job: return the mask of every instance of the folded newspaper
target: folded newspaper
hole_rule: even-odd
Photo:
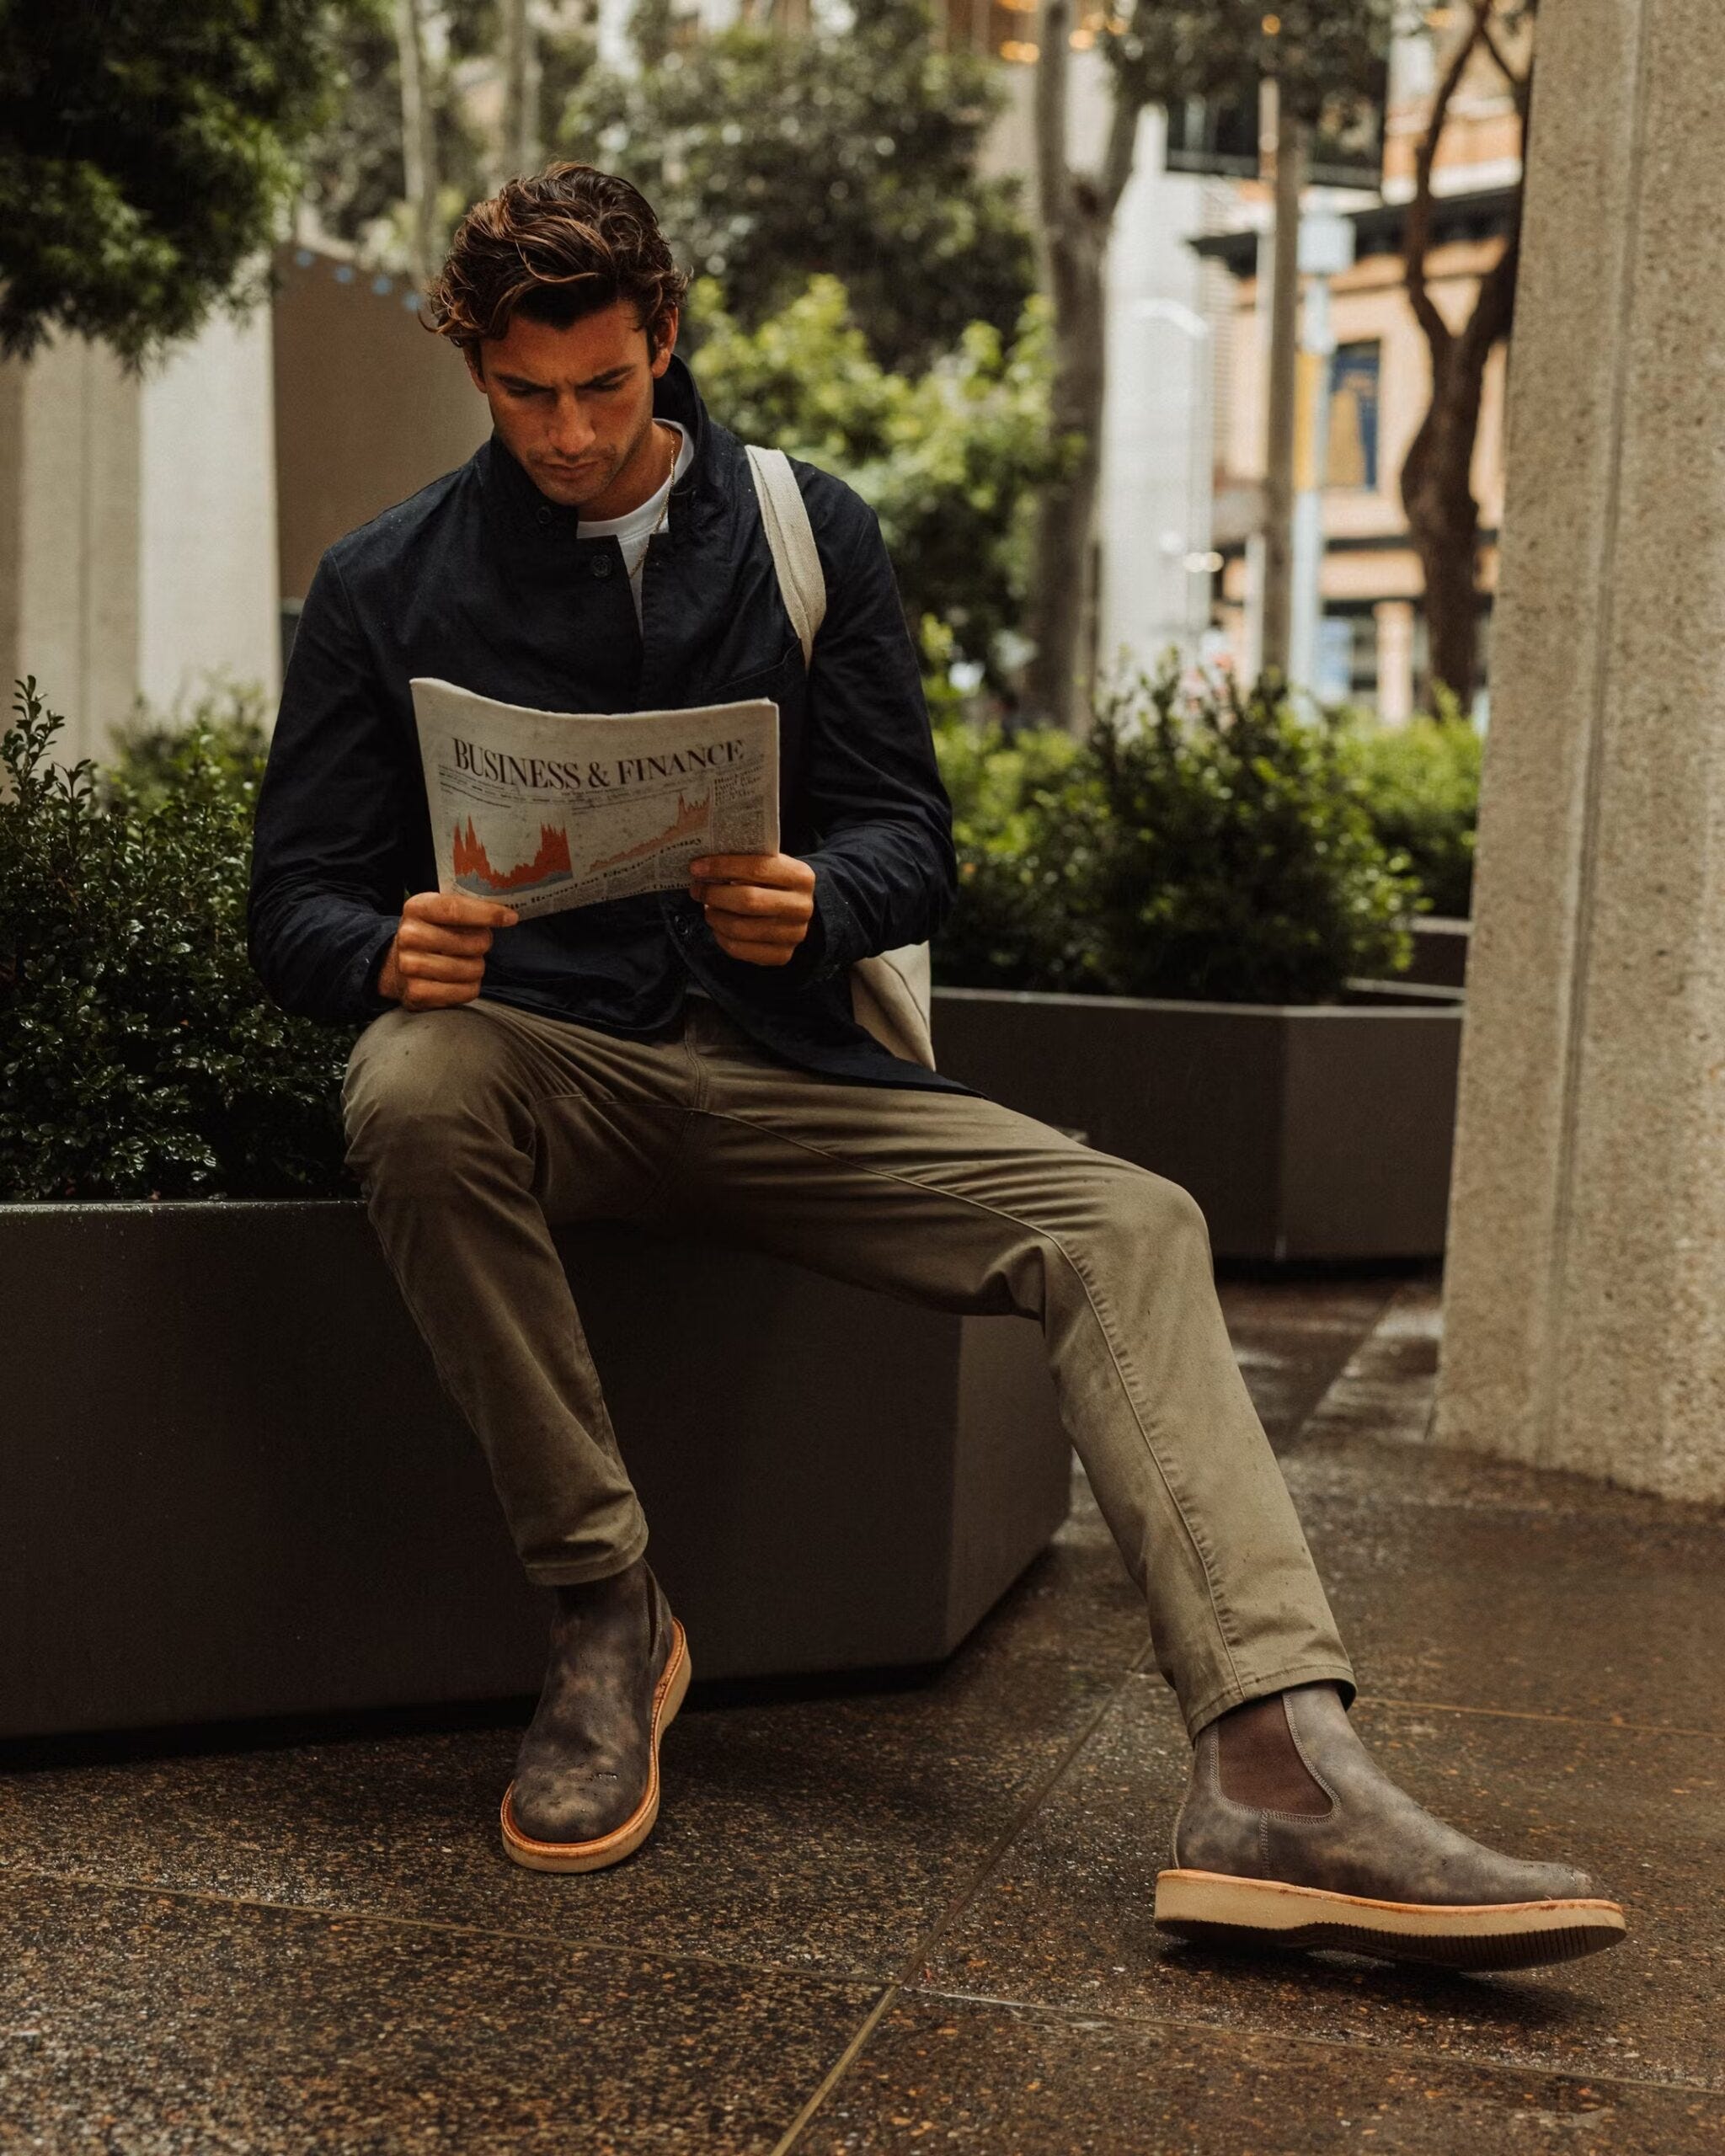
[[[414,678],[412,690],[435,845],[440,889],[501,900],[527,917],[645,893],[686,887],[689,862],[708,854],[777,851],[777,706],[766,700],[623,715],[554,714],[499,702],[438,680]]]

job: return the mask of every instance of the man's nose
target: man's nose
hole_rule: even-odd
[[[556,454],[567,460],[574,460],[590,449],[596,439],[596,432],[578,398],[558,398],[553,415],[553,447]]]

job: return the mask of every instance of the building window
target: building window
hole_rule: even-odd
[[[1349,704],[1373,707],[1377,705],[1379,686],[1377,626],[1370,609],[1355,606],[1325,613],[1319,624],[1313,693],[1321,704],[1330,707]]]
[[[1326,484],[1332,488],[1375,490],[1379,483],[1379,397],[1381,344],[1375,340],[1339,345],[1333,353],[1331,369],[1329,421]]]

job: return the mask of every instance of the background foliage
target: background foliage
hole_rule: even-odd
[[[279,214],[297,186],[296,153],[321,116],[334,68],[335,8],[325,0],[0,0],[0,351],[25,355],[55,327],[104,339],[131,362],[195,329],[220,300],[258,296],[248,267],[272,242]]]
[[[25,682],[0,749],[7,798],[0,799],[0,1200],[325,1195],[342,1188],[339,1089],[352,1034],[283,1015],[270,1001],[247,963],[244,920],[253,810],[264,745],[256,698],[231,696],[202,706],[185,732],[145,731],[104,783],[88,760],[69,769],[48,761],[61,722]]]
[[[1385,846],[1405,854],[1434,914],[1460,918],[1470,915],[1483,739],[1452,696],[1440,689],[1436,715],[1416,717],[1403,726],[1386,727],[1358,720],[1339,738],[1343,762],[1361,783],[1376,832]]]
[[[935,952],[937,979],[949,985],[1057,990],[1232,1001],[1311,1002],[1333,999],[1349,978],[1393,976],[1409,963],[1406,917],[1426,904],[1405,858],[1375,830],[1367,782],[1352,765],[1341,729],[1301,718],[1285,698],[1220,675],[1186,680],[1172,668],[1118,696],[1082,745],[1046,728],[1005,739],[948,718],[938,737],[943,770],[954,803],[963,894]]]
[[[595,68],[578,83],[553,134],[557,151],[623,173],[649,197],[680,261],[721,282],[735,317],[751,329],[796,299],[816,274],[839,278],[875,356],[888,367],[917,371],[980,319],[1008,339],[1034,283],[1033,254],[1015,179],[982,177],[976,169],[983,138],[1005,95],[989,62],[974,55],[937,50],[926,0],[869,0],[849,27],[818,26],[793,36],[747,24],[679,42],[653,34],[654,10],[639,17],[643,64],[633,77]]]
[[[915,376],[889,371],[876,360],[841,282],[824,275],[751,333],[724,311],[717,285],[705,281],[692,293],[692,315],[705,331],[692,365],[714,414],[745,440],[782,448],[845,477],[878,512],[912,625],[929,624],[923,642],[932,661],[969,661],[997,679],[1011,654],[1007,634],[1021,619],[1036,488],[1057,455],[1048,440],[1047,393],[1049,365],[1045,306],[1029,302],[1010,344],[985,322],[970,323],[956,346]]]

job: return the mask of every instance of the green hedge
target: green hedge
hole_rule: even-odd
[[[1404,854],[1434,915],[1461,918],[1470,915],[1482,748],[1482,736],[1451,699],[1445,698],[1436,716],[1418,716],[1402,726],[1386,727],[1364,721],[1346,725],[1339,738],[1343,760],[1359,784],[1376,833],[1387,848]]]
[[[1312,1002],[1333,999],[1350,977],[1386,977],[1405,970],[1411,954],[1407,919],[1428,905],[1402,851],[1378,827],[1358,729],[1304,719],[1272,685],[1247,691],[1227,673],[1184,678],[1170,668],[1138,682],[1109,707],[1084,744],[1040,731],[1008,737],[948,716],[937,731],[942,768],[954,803],[961,899],[936,948],[936,979],[947,985],[1241,1001]]]
[[[104,777],[88,760],[67,770],[49,760],[63,720],[45,709],[33,680],[21,685],[13,724],[0,745],[0,1201],[345,1195],[338,1093],[353,1033],[286,1017],[271,1004],[247,963],[244,924],[252,816],[264,747],[256,697],[234,692],[201,706],[189,730],[144,729]]]
[[[955,809],[960,899],[936,948],[936,979],[950,985],[1251,1001],[1328,1001],[1349,977],[1389,975],[1406,968],[1411,913],[1465,910],[1480,745],[1466,722],[1441,715],[1397,733],[1302,720],[1278,694],[1165,672],[1119,698],[1083,743],[1046,730],[1007,735],[945,710],[937,725],[937,750]],[[354,1034],[279,1012],[249,969],[243,935],[252,818],[265,750],[260,696],[232,690],[205,701],[188,727],[142,726],[107,773],[50,760],[63,721],[45,709],[33,681],[21,685],[14,724],[0,740],[0,1201],[351,1194],[341,1163],[339,1088]]]

